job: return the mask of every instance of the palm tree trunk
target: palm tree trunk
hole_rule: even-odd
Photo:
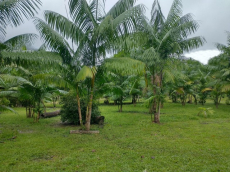
[[[28,119],[29,114],[28,116],[28,107],[26,105],[26,116]]]
[[[91,130],[90,129],[90,123],[92,111],[92,105],[93,97],[94,87],[95,75],[93,75],[93,77],[91,81],[91,87],[90,98],[88,106],[88,113],[86,115],[86,122],[85,126],[87,131]]]
[[[155,97],[153,105],[154,107],[154,121],[152,122],[156,123],[160,123],[160,115],[161,101],[160,99],[156,99]],[[161,87],[162,85],[162,79],[163,75],[162,70],[158,76],[157,73],[154,77],[154,78],[153,82],[155,86],[154,89],[154,95],[157,95],[157,88],[155,87]]]
[[[44,113],[46,113],[46,107],[44,101],[42,99],[41,103],[42,102],[44,109]]]
[[[121,98],[120,102],[120,112],[122,112],[122,106],[123,102],[122,101],[123,97],[121,96],[120,100]]]
[[[83,130],[84,126],[83,128],[82,117],[80,103],[79,92],[78,87],[78,83],[76,89],[77,95],[78,109],[79,118],[80,124],[80,125],[82,128]]]
[[[155,123],[159,124],[160,122],[160,114],[161,102],[159,99],[158,102],[159,100],[158,104],[157,111],[158,112],[154,113],[154,123]]]
[[[151,114],[155,114],[156,112],[157,105],[156,98],[154,98],[153,101],[153,103],[151,107],[150,108],[149,113]],[[153,90],[153,94],[156,95],[157,93],[155,80],[155,76],[153,75],[152,74],[151,79],[152,85],[154,86]]]

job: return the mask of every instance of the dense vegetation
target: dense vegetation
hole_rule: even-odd
[[[230,91],[230,34],[227,32],[227,45],[216,44],[222,54],[213,58],[205,65],[195,60],[183,57],[184,53],[201,46],[207,41],[202,36],[192,37],[199,27],[198,22],[189,14],[183,15],[181,0],[174,0],[167,18],[163,14],[158,0],[154,0],[149,21],[144,14],[145,8],[142,4],[135,6],[135,0],[120,0],[106,13],[104,9],[104,1],[69,0],[69,18],[52,11],[44,11],[44,19],[34,18],[34,23],[44,44],[32,51],[28,49],[39,36],[35,34],[27,34],[19,35],[8,40],[4,40],[7,25],[17,26],[27,19],[33,17],[41,5],[39,0],[0,1],[0,120],[1,143],[8,152],[1,156],[1,160],[5,165],[1,166],[1,171],[29,171],[49,171],[55,169],[55,171],[104,171],[108,169],[116,171],[152,170],[161,171],[185,171],[191,169],[199,170],[229,171],[225,165],[229,156],[227,149],[228,144]],[[95,101],[103,100],[107,106],[100,106],[101,113],[106,119],[107,123],[103,129],[92,125],[92,129],[99,129],[102,134],[94,136],[90,135],[70,136],[68,131],[73,128],[90,131],[91,127],[92,117],[100,114]],[[79,127],[73,126],[60,127],[60,117],[49,119],[41,119],[41,115],[47,111],[47,106],[60,107],[60,101],[64,104],[62,108],[62,120],[81,125]],[[26,149],[16,149],[10,150],[13,144]],[[218,162],[217,156],[221,156],[222,161]],[[105,58],[109,54],[115,54],[110,58]],[[165,125],[153,125],[153,123],[162,123]],[[51,167],[47,167],[49,162],[53,162]],[[68,163],[61,166],[60,161]],[[106,166],[106,159],[111,159]],[[202,158],[197,160],[199,154]],[[30,162],[36,162],[34,166]]]

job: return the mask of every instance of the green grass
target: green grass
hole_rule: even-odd
[[[5,143],[0,143],[0,171],[18,172],[33,171],[56,171],[102,172],[141,172],[145,170],[149,172],[156,171],[183,171],[230,171],[230,106],[221,104],[218,110],[211,103],[204,106],[214,108],[214,114],[207,118],[197,116],[200,105],[187,105],[183,107],[179,104],[166,103],[162,110],[161,121],[160,125],[151,123],[148,110],[139,104],[135,107],[132,105],[125,105],[122,113],[117,112],[117,106],[100,106],[101,111],[105,118],[105,124],[103,128],[96,126],[92,126],[92,130],[100,130],[100,134],[89,135],[69,134],[70,130],[76,129],[79,127],[62,125],[60,123],[60,117],[45,119],[40,119],[40,123],[33,123],[33,119],[29,119],[25,118],[25,111],[21,108],[15,109],[20,113],[18,115],[7,112],[0,114],[0,141]],[[15,136],[18,136],[14,139],[9,139]]]

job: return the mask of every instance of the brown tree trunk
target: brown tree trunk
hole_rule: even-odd
[[[160,123],[160,114],[161,102],[160,98],[158,101],[157,98],[154,98],[153,104],[154,114],[154,121],[152,122],[156,123]],[[162,85],[162,72],[158,75],[154,75],[152,78],[152,82],[155,87],[153,89],[154,96],[155,95],[157,95],[157,89],[156,87],[161,87]]]
[[[137,100],[135,94],[132,99],[132,102],[135,107],[136,105]]]
[[[152,106],[150,106],[149,110],[149,114],[153,114],[155,109],[154,108],[153,104]]]
[[[157,105],[156,98],[154,98],[153,101],[153,103],[151,107],[150,108],[149,113],[151,114],[155,114],[156,112]],[[155,76],[151,76],[151,81],[153,86],[155,86],[156,86],[155,80]],[[153,94],[156,95],[156,88],[154,87],[153,90]]]
[[[83,130],[84,126],[83,128],[82,116],[81,112],[80,101],[79,95],[78,84],[76,88],[77,96],[78,107],[78,111],[79,117],[80,125],[82,128]]]
[[[91,86],[90,99],[88,105],[88,113],[86,115],[86,122],[85,126],[87,131],[91,130],[90,129],[90,123],[92,111],[92,107],[93,95],[94,83],[95,79],[95,75],[93,75],[93,77],[91,81]]]
[[[53,106],[55,109],[56,105],[56,100],[58,99],[54,98],[53,99]]]
[[[160,115],[157,111],[155,114],[154,112],[154,123],[155,123],[159,124],[160,122]]]
[[[193,98],[191,94],[190,96],[190,102],[192,105],[193,102]]]
[[[26,116],[28,119],[28,107],[26,105]]]
[[[164,108],[164,103],[162,101],[161,105],[161,108]]]
[[[157,111],[158,112],[154,113],[154,123],[155,123],[159,124],[160,122],[160,114],[161,104],[160,99],[158,103]]]
[[[41,101],[43,105],[44,109],[44,113],[46,113],[46,107],[44,101]]]
[[[219,103],[218,98],[218,96],[216,96],[215,101],[215,105],[218,110]]]
[[[122,101],[123,97],[121,95],[120,106],[120,112],[122,112],[122,108],[123,102]]]

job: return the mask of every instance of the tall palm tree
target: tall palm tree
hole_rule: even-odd
[[[190,37],[191,34],[195,32],[198,28],[198,23],[193,19],[191,14],[182,15],[182,4],[181,0],[174,0],[170,10],[166,19],[163,14],[158,0],[155,0],[153,3],[151,13],[151,18],[150,22],[146,21],[145,25],[142,29],[141,27],[142,33],[140,38],[142,43],[141,47],[137,50],[142,52],[138,59],[146,63],[151,73],[151,77],[153,88],[154,94],[158,94],[158,92],[162,90],[162,86],[164,74],[164,68],[166,59],[174,56],[178,56],[183,53],[192,49],[197,48],[205,43],[205,39],[201,37]],[[160,113],[161,101],[154,100],[153,106],[154,112],[154,122],[159,124],[160,120]]]
[[[135,0],[119,0],[106,14],[105,9],[105,0],[93,0],[89,2],[86,0],[69,0],[69,10],[71,19],[65,17],[57,13],[50,11],[45,11],[45,22],[40,19],[35,19],[35,24],[47,46],[61,55],[64,62],[73,66],[80,65],[78,64],[94,67],[100,64],[100,61],[106,56],[106,52],[114,51],[116,42],[119,39],[124,39],[125,36],[136,31],[136,26],[140,24],[140,18],[142,17],[143,7],[142,5],[134,6]],[[90,130],[90,124],[95,77],[97,75],[93,75],[91,82],[90,100],[88,104],[89,113],[87,115],[86,125],[86,130]],[[69,46],[68,40],[74,44]],[[77,46],[77,50],[73,50],[76,48]]]

